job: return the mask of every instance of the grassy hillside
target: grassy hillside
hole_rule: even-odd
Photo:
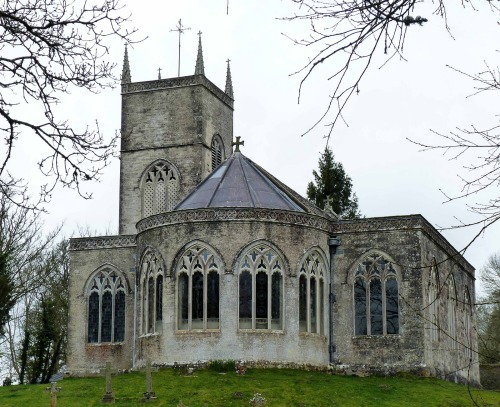
[[[477,390],[435,379],[404,377],[370,377],[364,378],[328,375],[323,373],[292,370],[265,369],[250,369],[245,376],[238,376],[232,372],[224,374],[206,370],[196,371],[193,376],[181,375],[170,369],[153,372],[153,386],[158,398],[147,405],[154,406],[178,406],[181,400],[185,407],[214,406],[247,406],[254,393],[261,393],[267,400],[266,406],[306,407],[313,406],[351,406],[355,407],[370,406],[453,406],[453,407],[474,405],[472,398],[481,406],[500,406],[500,392]],[[103,377],[81,379],[67,378],[58,383],[62,389],[58,396],[58,407],[101,406],[100,400],[105,391],[105,381]],[[36,406],[50,406],[50,394],[44,390],[48,385],[23,385],[19,386],[0,387],[0,407]],[[145,374],[137,372],[113,376],[113,389],[116,399],[116,406],[132,406],[141,405],[142,394],[145,390]]]

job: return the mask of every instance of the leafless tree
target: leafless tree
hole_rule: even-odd
[[[336,124],[342,117],[342,113],[350,98],[359,91],[360,84],[365,74],[373,64],[375,55],[379,52],[386,54],[386,62],[395,57],[403,58],[403,53],[406,35],[410,28],[424,25],[427,21],[426,17],[418,15],[419,10],[431,1],[406,0],[290,0],[298,5],[298,11],[293,15],[282,19],[287,20],[308,20],[310,24],[309,36],[302,39],[290,38],[295,44],[307,47],[310,51],[308,62],[294,74],[302,75],[299,90],[299,102],[304,84],[320,67],[326,65],[329,70],[328,80],[331,81],[331,94],[327,105],[322,115],[304,134],[308,133],[320,123],[329,126],[328,139]],[[446,4],[445,0],[438,0],[432,3],[434,10],[433,14],[443,19],[445,29],[449,31]],[[461,1],[461,6],[475,8],[472,1]],[[493,2],[488,2],[489,7],[497,9]]]
[[[128,17],[122,17],[123,8],[118,0],[1,0],[0,12],[0,132],[5,142],[0,151],[0,192],[18,205],[40,208],[58,182],[73,188],[86,199],[91,195],[81,189],[80,181],[97,180],[112,155],[117,136],[106,139],[100,132],[98,126],[77,130],[64,118],[59,117],[56,106],[60,101],[61,96],[78,87],[96,93],[117,83],[114,74],[115,63],[108,61],[110,37],[119,38],[126,43],[131,42],[135,29],[128,29]],[[21,177],[12,173],[9,169],[19,138],[34,137],[44,145],[38,164],[40,171],[48,177],[48,183],[42,187],[38,201],[27,203],[28,187]]]

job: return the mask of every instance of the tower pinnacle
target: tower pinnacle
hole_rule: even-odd
[[[230,61],[228,58],[227,63],[227,72],[226,76],[225,93],[230,97],[234,99],[232,81],[230,67]]]
[[[128,57],[128,53],[127,44],[125,44],[124,60],[123,65],[122,71],[121,82],[122,84],[131,83],[131,77],[129,61]]]
[[[195,75],[204,75],[204,65],[202,47],[201,36],[202,32],[200,30],[198,33],[199,36],[198,51],[195,69]]]

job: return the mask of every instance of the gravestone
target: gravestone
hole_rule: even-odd
[[[57,387],[57,381],[56,383],[55,381],[51,383],[51,386],[46,388],[46,391],[50,391],[50,406],[53,407],[57,407],[57,393],[62,389],[59,387]]]
[[[107,361],[109,362],[106,362],[105,374],[106,386],[105,393],[103,396],[101,400],[102,403],[113,403],[115,402],[115,398],[112,389],[112,376],[111,378],[112,371],[111,366],[111,362]]]
[[[156,395],[154,391],[153,392],[152,379],[152,370],[157,371],[158,369],[152,367],[151,360],[147,359],[145,368],[146,378],[146,392],[144,392],[144,395],[143,400],[146,401],[154,399],[156,399]]]

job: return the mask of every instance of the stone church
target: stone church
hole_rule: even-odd
[[[233,89],[229,63],[224,91],[205,76],[200,38],[194,75],[133,83],[126,49],[120,90],[122,94],[119,211],[119,235],[71,239],[70,308],[68,370],[73,375],[93,374],[110,361],[115,369],[141,368],[149,358],[158,366],[222,359],[245,360],[247,364],[331,369],[344,374],[386,374],[408,372],[479,384],[474,310],[474,269],[422,215],[340,220],[329,208],[319,209],[240,152],[241,140],[233,138]]]

